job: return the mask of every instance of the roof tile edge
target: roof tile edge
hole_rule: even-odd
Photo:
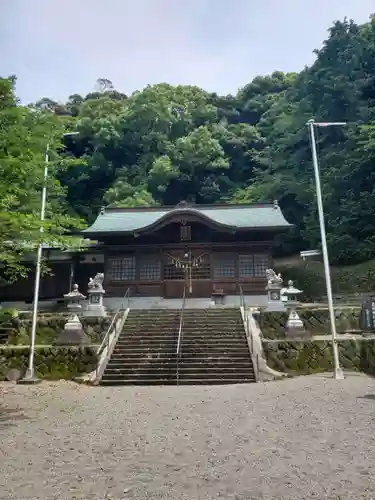
[[[173,205],[148,206],[128,207],[101,207],[100,214],[106,213],[125,212],[134,212],[138,211],[147,212],[161,211],[182,210],[196,210],[219,209],[248,208],[280,208],[275,202],[271,203],[267,202],[268,203],[258,203],[250,204],[252,203],[230,204],[193,204],[185,206]]]

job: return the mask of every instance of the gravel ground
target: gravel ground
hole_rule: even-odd
[[[349,499],[354,500],[375,498],[375,380],[362,375],[353,375],[340,382],[323,376],[310,376],[270,383],[214,387],[198,387],[94,388],[65,382],[47,383],[31,387],[0,383],[0,500],[141,499],[193,500],[198,499]]]

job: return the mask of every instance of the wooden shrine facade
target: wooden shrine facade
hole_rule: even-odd
[[[239,294],[241,285],[246,294],[265,294],[266,270],[272,266],[272,247],[276,235],[290,227],[277,204],[263,205],[231,205],[191,206],[181,203],[178,207],[144,208],[118,208],[102,210],[92,226],[82,232],[85,237],[98,242],[82,253],[72,254],[51,250],[45,252],[53,273],[41,279],[40,299],[58,299],[70,290],[73,283],[77,282],[82,293],[86,293],[88,280],[98,272],[104,272],[105,278],[104,285],[107,297],[122,297],[130,287],[132,296],[154,296],[170,298],[181,298],[184,291],[188,297],[209,297],[215,292],[231,295]],[[33,300],[34,273],[32,264],[29,278],[0,288],[0,301]]]
[[[181,298],[185,289],[187,297],[209,297],[215,292],[222,292],[227,295],[237,295],[241,285],[246,294],[264,294],[266,284],[266,271],[272,264],[272,246],[277,233],[290,227],[277,204],[256,206],[242,205],[191,206],[181,203],[178,207],[118,209],[103,210],[93,225],[84,232],[86,236],[100,241],[100,250],[104,257],[103,270],[105,277],[105,286],[108,296],[122,296],[129,286],[133,296],[159,296],[167,298]]]

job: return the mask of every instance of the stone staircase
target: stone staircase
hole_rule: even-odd
[[[4,345],[7,343],[9,336],[9,328],[5,326],[0,326],[0,345]]]
[[[184,309],[184,325],[178,374],[178,383],[182,385],[195,384],[222,384],[255,382],[254,370],[248,348],[241,316],[239,309]],[[101,385],[177,385],[177,358],[176,353],[180,316],[180,310],[161,310],[151,309],[149,310],[131,310],[100,382]]]
[[[222,308],[224,309],[208,309],[199,311],[190,309],[184,310],[184,324],[181,354],[179,365],[179,384],[233,384],[255,382],[254,370],[246,338],[240,309]]]
[[[7,343],[10,336],[14,331],[14,326],[11,319],[3,321],[0,325],[0,345],[4,345]]]
[[[101,385],[176,385],[176,353],[180,314],[179,310],[164,310],[151,309],[147,310],[130,310],[121,333],[100,382]]]

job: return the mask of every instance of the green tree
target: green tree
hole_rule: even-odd
[[[53,113],[39,109],[19,106],[14,94],[15,78],[0,78],[0,260],[4,276],[11,278],[26,272],[22,259],[23,255],[36,247],[40,244],[66,246],[77,243],[75,239],[67,236],[67,232],[81,225],[79,221],[68,216],[64,204],[64,193],[54,174],[57,168],[62,168],[62,162],[57,153],[52,157],[48,189],[49,196],[45,220],[43,224],[43,232],[40,232],[40,195],[44,180],[44,153],[49,139],[52,154],[54,148],[58,146],[64,131],[62,121]]]

